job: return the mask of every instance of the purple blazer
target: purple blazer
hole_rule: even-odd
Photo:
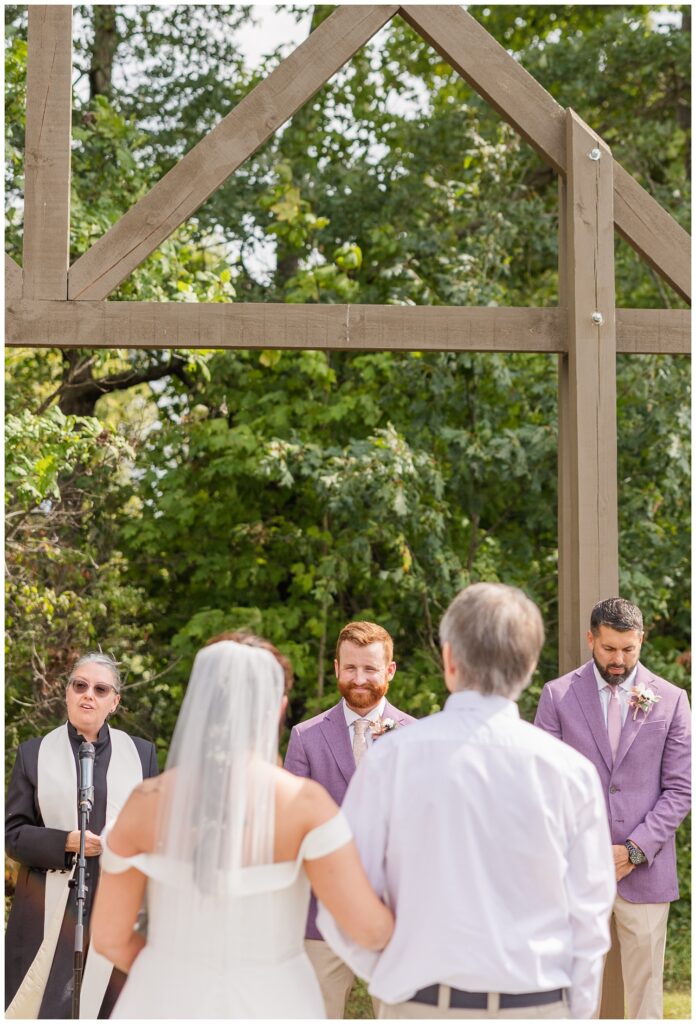
[[[342,701],[328,710],[292,728],[284,765],[285,769],[296,775],[313,779],[322,784],[338,804],[342,803],[350,780],[356,768]],[[317,911],[316,898],[312,893],[307,922],[306,939],[322,939],[315,922]],[[392,718],[400,727],[416,721],[413,717],[402,712],[387,702],[382,718]]]
[[[638,866],[617,884],[619,893],[626,900],[636,903],[661,903],[678,899],[675,840],[675,831],[690,810],[690,712],[686,691],[653,674],[639,662],[635,683],[649,686],[661,699],[647,714],[630,708],[623,726],[615,763],[613,762],[592,660],[578,669],[544,685],[534,723],[569,744],[587,757],[597,768],[604,792],[613,844],[618,845],[631,838],[647,857],[647,863]]]

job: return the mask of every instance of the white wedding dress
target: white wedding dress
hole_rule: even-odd
[[[201,893],[195,920],[205,934],[196,936],[192,928],[182,928],[170,910],[176,903],[176,888],[190,896],[191,877],[189,869],[179,869],[160,855],[143,854],[130,858],[119,857],[108,847],[108,829],[103,836],[102,872],[119,873],[135,867],[147,876],[148,933],[146,946],[135,961],[112,1016],[118,1019],[325,1018],[325,1010],[317,979],[304,950],[304,932],[311,889],[302,862],[325,856],[349,842],[352,836],[342,812],[306,835],[294,861],[243,868],[234,889],[216,878],[213,892]]]

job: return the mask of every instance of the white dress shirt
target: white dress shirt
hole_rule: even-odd
[[[597,772],[591,763],[571,747],[521,719],[515,702],[466,690],[449,696],[443,711],[385,737],[363,758],[350,784],[342,808],[350,824],[370,882],[395,910],[396,924],[391,941],[381,954],[361,949],[342,933],[321,903],[317,924],[328,943],[357,974],[370,982],[369,992],[389,1004],[409,1000],[419,989],[438,982],[472,992],[524,993],[567,988],[573,1018],[591,1018],[598,999],[603,956],[609,947],[609,917],[616,889],[606,810]]]
[[[386,704],[386,696],[383,696],[377,706],[366,715],[362,715],[348,707],[344,698],[342,701],[345,720],[349,730],[351,747],[353,746],[355,733],[354,724],[356,720],[365,718],[372,722],[377,723],[383,716]],[[373,743],[372,731],[368,728],[365,732],[365,738],[368,748]]]
[[[617,693],[619,700],[622,726],[625,722],[629,709],[629,701],[637,673],[637,664],[626,679],[617,685]],[[593,664],[594,673],[598,688],[605,724],[607,724],[608,714],[608,708],[612,686],[603,679],[598,670],[596,664]]]

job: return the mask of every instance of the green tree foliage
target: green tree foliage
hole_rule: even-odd
[[[120,511],[116,482],[120,471],[133,454],[125,439],[106,430],[97,419],[66,417],[57,406],[38,416],[28,410],[6,418],[7,493],[6,504],[6,560],[7,582],[6,617],[6,737],[9,756],[18,742],[64,720],[63,693],[67,674],[77,656],[89,648],[115,649],[127,668],[141,670],[152,663],[146,645],[148,630],[148,602],[143,592],[126,581],[127,562],[115,545],[116,513]],[[139,726],[149,733],[146,721],[139,715]]]

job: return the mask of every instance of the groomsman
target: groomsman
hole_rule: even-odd
[[[386,699],[387,690],[396,670],[393,654],[393,640],[384,628],[372,622],[356,621],[344,626],[338,638],[334,667],[341,699],[337,705],[292,729],[284,767],[296,775],[314,779],[323,785],[338,804],[342,802],[357,765],[378,736],[413,722],[413,718],[394,707]],[[342,1019],[355,974],[325,943],[316,927],[317,900],[312,894],[307,923],[305,947],[321,986],[329,1019]]]
[[[393,937],[381,954],[359,949],[339,931],[330,915],[320,906],[317,924],[330,946],[370,983],[369,992],[381,1000],[380,1018],[590,1017],[597,1003],[603,956],[609,945],[609,916],[615,893],[610,838],[599,779],[593,766],[580,754],[520,719],[516,702],[533,673],[544,638],[540,611],[520,590],[499,584],[477,583],[460,592],[448,609],[440,626],[447,700],[444,709],[377,745],[353,776],[343,807],[374,891],[385,894],[397,917]]]
[[[628,1017],[658,1019],[663,1017],[663,970],[669,902],[678,899],[675,832],[690,808],[690,713],[686,692],[649,671],[638,659],[644,636],[642,615],[638,607],[618,597],[599,602],[592,611],[587,639],[592,659],[576,670],[544,686],[534,723],[584,754],[596,766],[602,784],[612,838],[618,892],[613,909],[623,973]]]

